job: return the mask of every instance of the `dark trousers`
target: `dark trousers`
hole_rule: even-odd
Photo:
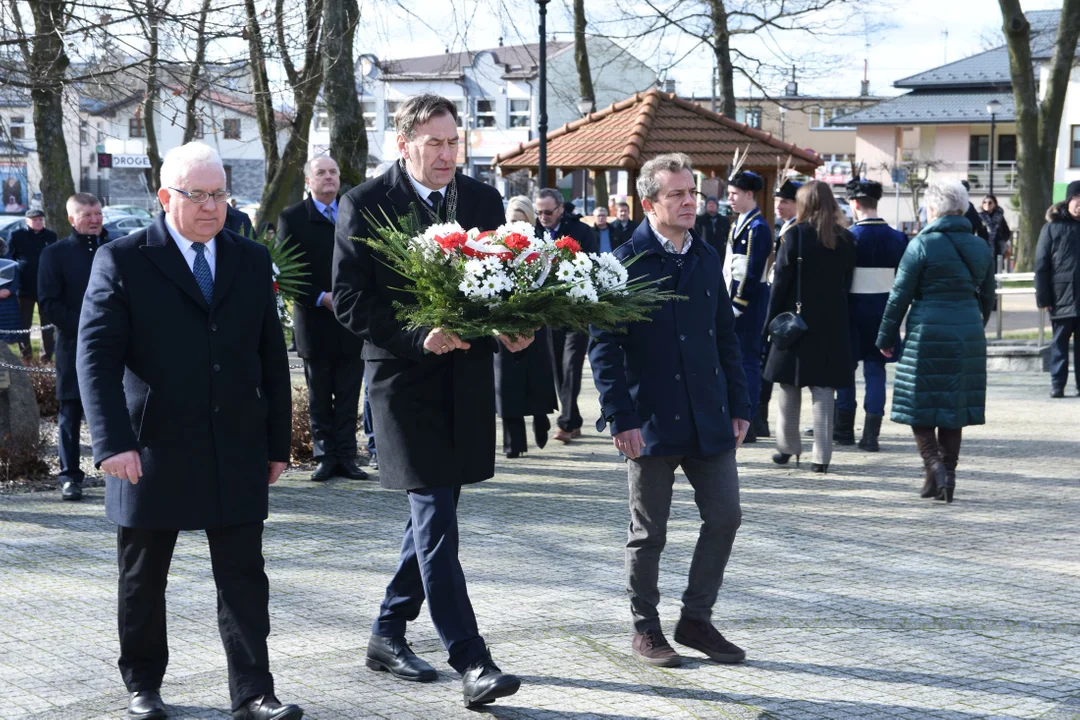
[[[583,366],[587,350],[589,337],[587,333],[552,329],[552,344],[553,366],[560,407],[560,414],[557,420],[558,427],[566,432],[580,429],[584,423],[577,404],[581,388]]]
[[[528,451],[528,441],[525,420],[524,416],[515,418],[503,418],[503,447],[504,453]],[[546,434],[550,429],[550,421],[546,415],[535,415],[533,419],[534,434]]]
[[[733,450],[709,457],[671,456],[648,456],[628,461],[630,521],[625,555],[627,588],[635,632],[661,628],[657,608],[660,597],[658,586],[659,560],[666,543],[666,532],[671,506],[675,470],[681,466],[694,491],[694,497],[702,522],[689,571],[688,583],[682,598],[683,603],[682,616],[709,623],[737,531],[741,523],[741,511],[735,454]]]
[[[864,360],[862,362],[865,385],[864,404],[864,410],[867,414],[884,415],[886,399],[886,368],[884,360],[880,362]],[[856,387],[853,385],[849,387],[837,389],[835,409],[853,413],[857,411],[857,398]]]
[[[1080,318],[1069,318],[1052,320],[1053,337],[1050,353],[1050,369],[1053,390],[1059,389],[1064,390],[1068,380],[1069,370],[1069,352],[1070,338],[1074,338],[1073,347],[1073,365],[1077,388],[1080,393],[1080,337],[1077,337],[1080,329]]]
[[[371,458],[375,459],[377,455],[375,439],[375,434],[369,396],[370,385],[369,374],[365,366],[364,377],[363,410],[362,426],[366,437],[367,449]]]
[[[359,404],[364,375],[364,362],[357,353],[330,359],[322,358],[305,359],[304,364],[308,390],[310,422],[313,441],[313,454],[316,460],[348,461],[356,459],[357,445],[356,437],[359,412]]]
[[[273,692],[273,679],[269,669],[267,642],[269,631],[268,597],[269,591],[262,552],[263,522],[206,530],[217,594],[218,624],[228,663],[229,685],[233,711],[255,696]],[[165,595],[169,568],[178,533],[174,530],[154,530],[120,527],[118,531],[119,598],[118,622],[121,651],[119,667],[128,691],[157,690],[161,685],[168,662]]]
[[[449,654],[449,662],[460,674],[487,654],[486,644],[480,636],[459,559],[459,537],[456,511],[461,487],[440,487],[408,492],[411,514],[405,528],[398,568],[388,587],[371,633],[384,637],[405,637],[407,623],[417,618],[425,599],[435,628]]]
[[[31,296],[20,296],[18,300],[20,311],[21,328],[25,330],[32,327],[34,310],[38,298]],[[54,329],[42,330],[43,348],[44,357],[51,360],[54,354],[55,344]],[[21,354],[25,357],[29,357],[32,351],[30,335],[19,335],[19,343]],[[39,319],[42,326],[50,324],[49,320],[39,305]]]
[[[755,417],[759,404],[762,376],[761,357],[764,324],[767,313],[768,299],[768,287],[763,285],[759,297],[749,304],[735,321],[735,331],[740,347],[743,367],[747,382],[747,390],[751,404],[750,413],[751,418]]]
[[[60,475],[64,478],[79,482],[83,481],[85,474],[80,468],[81,449],[80,444],[80,432],[83,415],[83,406],[80,399],[60,400],[58,416],[58,452],[60,464]]]

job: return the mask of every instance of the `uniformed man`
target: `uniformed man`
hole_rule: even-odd
[[[761,359],[763,328],[767,312],[768,296],[766,265],[772,250],[773,236],[768,223],[758,207],[756,196],[765,186],[763,178],[752,171],[740,169],[740,164],[737,157],[727,183],[728,198],[736,217],[729,234],[727,253],[724,262],[724,275],[736,315],[735,330],[739,340],[743,367],[746,375],[749,396],[751,401],[750,418],[757,414],[761,386]],[[755,442],[756,438],[751,427],[745,442]]]
[[[847,183],[846,190],[856,221],[850,229],[856,240],[856,264],[849,296],[849,310],[853,358],[855,365],[862,361],[865,384],[864,410],[866,414],[862,437],[858,444],[861,449],[874,452],[879,450],[878,438],[885,408],[885,365],[887,361],[875,345],[880,324],[895,277],[896,270],[905,251],[908,240],[904,233],[894,229],[878,216],[877,207],[883,192],[881,183],[856,178]],[[855,389],[853,385],[837,391],[834,441],[841,445],[855,445],[854,426],[857,406]],[[901,353],[894,351],[891,362]]]
[[[776,220],[779,226],[772,253],[769,260],[766,276],[771,285],[773,261],[782,239],[787,231],[796,225],[796,192],[802,187],[802,183],[789,179],[784,179],[781,183],[779,178],[774,190],[774,207]],[[752,431],[755,437],[770,437],[768,421],[768,408],[772,395],[773,383],[762,380],[759,405],[752,426]],[[767,357],[770,343],[766,340],[762,343],[761,364],[763,368]]]

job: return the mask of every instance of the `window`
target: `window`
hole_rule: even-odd
[[[495,100],[487,99],[478,99],[476,102],[476,110],[475,127],[480,128],[492,128],[496,126],[496,104]]]
[[[997,137],[998,151],[996,161],[1002,163],[1011,163],[1016,161],[1017,155],[1017,144],[1016,135],[1012,134],[1004,134]]]
[[[232,119],[224,119],[223,124],[223,135],[224,139],[241,140],[241,120],[234,118]]]
[[[145,137],[145,129],[143,124],[143,120],[141,116],[136,116],[129,118],[129,138],[141,138]]]
[[[969,162],[987,162],[989,159],[989,135],[971,135],[970,139]]]
[[[387,101],[385,105],[386,111],[385,130],[395,130],[395,114],[400,105],[400,101]]]
[[[736,121],[744,123],[750,127],[760,129],[762,120],[762,113],[761,108],[740,108],[736,110]]]
[[[843,116],[853,112],[856,109],[845,107],[839,107],[832,109],[831,116],[834,121]],[[839,130],[844,129],[853,129],[853,126],[837,125],[826,126],[830,129],[835,129]]]
[[[528,128],[531,124],[531,101],[528,99],[514,99],[509,101],[509,127],[516,128]]]
[[[376,103],[372,100],[366,100],[361,102],[361,106],[365,129],[374,130],[376,126]]]
[[[87,120],[80,120],[79,129],[79,141],[81,146],[84,146],[88,144],[88,132],[89,128]]]
[[[1071,125],[1070,167],[1080,167],[1080,125]]]
[[[10,118],[9,133],[11,139],[25,139],[25,116],[13,116]]]
[[[329,122],[328,111],[324,108],[321,107],[316,109],[315,122],[315,131],[322,131],[329,130]]]
[[[226,176],[226,183],[225,187],[231,190],[232,186],[232,171],[233,169],[231,165],[227,164],[223,166]]]

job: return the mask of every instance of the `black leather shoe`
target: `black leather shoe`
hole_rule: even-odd
[[[329,460],[321,460],[316,469],[311,476],[311,480],[317,482],[324,482],[336,476],[337,472],[337,464]]]
[[[488,656],[469,667],[463,675],[463,696],[465,707],[471,707],[491,703],[497,699],[515,694],[520,687],[521,682],[519,678],[511,674],[503,673]]]
[[[66,478],[62,478],[61,495],[63,500],[68,501],[77,501],[82,499],[83,494],[82,487],[83,483]]]
[[[295,704],[282,705],[273,694],[264,694],[246,701],[240,709],[233,711],[232,716],[233,720],[300,720],[303,716],[303,710]]]
[[[431,682],[437,679],[437,672],[431,665],[413,653],[404,637],[392,638],[372,635],[369,640],[365,665],[372,670],[389,672],[398,679],[419,682]]]
[[[167,717],[164,704],[158,691],[154,690],[134,692],[130,694],[128,713],[129,717],[139,720],[159,720]]]
[[[358,466],[355,460],[346,460],[339,464],[339,470],[344,477],[354,480],[363,480],[369,478],[368,473]]]
[[[829,465],[827,464],[812,463],[811,468],[813,472],[825,474],[827,472]]]
[[[1051,393],[1050,392],[1050,397],[1055,399],[1060,398],[1064,398],[1064,389],[1053,389]]]

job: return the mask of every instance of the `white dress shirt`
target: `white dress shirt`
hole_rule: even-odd
[[[445,186],[437,190],[425,186],[419,182],[406,170],[405,173],[419,196],[421,198],[431,207],[432,204],[428,196],[433,192],[438,192],[443,195],[444,203],[446,199]]]
[[[197,254],[192,247],[194,242],[184,237],[174,226],[168,214],[165,214],[165,222],[167,229],[179,248],[190,269],[194,272],[194,265]],[[216,238],[212,238],[209,242],[204,244],[206,249],[204,254],[209,266],[211,276],[216,280]]]

